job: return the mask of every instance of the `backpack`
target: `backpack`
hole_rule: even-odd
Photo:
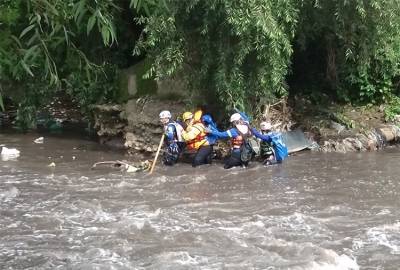
[[[184,141],[182,137],[182,134],[183,128],[181,124],[177,122],[171,122],[170,124],[174,126],[175,130],[176,140],[180,142],[183,142]]]
[[[245,139],[240,149],[240,157],[241,161],[245,164],[247,163],[253,158],[254,152],[249,141]]]
[[[251,133],[246,135],[242,133],[238,130],[243,139],[243,142],[240,148],[240,158],[243,163],[246,164],[256,155],[256,151],[254,150],[253,145],[255,145],[254,139],[251,138]]]

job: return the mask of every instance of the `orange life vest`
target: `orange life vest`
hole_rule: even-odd
[[[206,139],[205,127],[204,126],[200,121],[196,121],[191,127],[191,128],[195,128],[199,130],[200,132],[195,138],[191,140],[186,142],[186,146],[188,150],[196,150],[200,148],[200,147],[204,145],[208,145],[208,141]]]
[[[241,147],[244,142],[244,138],[250,137],[251,135],[250,127],[248,130],[246,134],[243,134],[237,127],[237,130],[240,135],[239,135],[236,137],[231,139],[231,144],[232,148],[237,149]]]
[[[240,135],[236,137],[231,139],[231,142],[232,148],[240,148],[243,143],[243,137],[244,136]]]

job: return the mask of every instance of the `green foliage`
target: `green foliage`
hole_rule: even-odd
[[[129,5],[130,7],[135,9],[139,12],[145,11],[143,12],[148,16],[150,16],[158,11],[163,9],[167,9],[168,10],[167,0],[130,0],[130,4]]]
[[[384,114],[385,112],[385,120],[388,121],[392,121],[396,120],[396,116],[397,118],[400,114],[400,97],[396,96],[390,96],[387,104],[385,107]]]
[[[17,91],[16,95],[18,99],[17,115],[15,121],[15,126],[22,131],[26,131],[33,128],[36,128],[36,112],[42,105],[47,104],[51,101],[52,96],[56,93],[56,89],[50,85],[46,82],[33,80],[23,84],[23,91],[19,90]]]
[[[91,104],[113,99],[116,95],[116,68],[125,68],[146,58],[153,63],[144,76],[149,79],[175,76],[183,77],[193,95],[200,94],[209,105],[230,110],[234,107],[251,112],[256,112],[260,104],[273,102],[277,98],[288,94],[288,86],[286,82],[290,75],[297,80],[290,80],[291,88],[311,89],[313,97],[323,96],[336,97],[346,101],[372,103],[384,102],[396,92],[394,81],[400,77],[400,1],[386,0],[340,0],[326,1],[304,0],[243,0],[239,1],[225,0],[101,0],[2,0],[0,4],[0,85],[3,97],[16,89],[23,94],[14,95],[18,108],[17,122],[25,128],[31,127],[35,112],[46,100],[59,91],[64,91],[73,97],[86,113]]]
[[[94,78],[89,79],[79,71],[71,73],[65,80],[65,87],[66,93],[72,97],[76,104],[78,104],[82,112],[88,116],[90,116],[90,111],[91,105],[105,103],[109,101],[114,99],[115,89],[115,83],[112,79],[116,78],[114,66],[107,65],[100,70],[98,72]]]
[[[15,124],[18,129],[24,132],[30,129],[34,129],[36,126],[36,112],[37,108],[36,107],[29,104],[21,103],[20,103],[17,111],[17,115],[15,120]]]
[[[37,0],[17,1],[6,1],[1,4],[0,19],[4,20],[0,29],[0,61],[0,81],[24,90],[24,94],[13,101],[19,104],[16,123],[24,129],[32,127],[36,108],[45,102],[43,91],[48,96],[75,83],[76,90],[67,92],[77,96],[80,104],[88,106],[87,101],[95,99],[83,97],[105,94],[98,97],[97,101],[108,97],[109,85],[103,69],[102,57],[107,52],[106,48],[114,45],[117,41],[114,15],[120,11],[119,7],[111,0],[100,1],[92,0],[57,0],[51,1]],[[96,54],[99,47],[103,49],[103,53]],[[82,81],[77,84],[76,77]],[[94,94],[88,94],[92,89]]]
[[[155,61],[148,75],[155,75],[158,79],[181,71],[193,90],[200,90],[204,94],[211,97],[217,97],[216,101],[229,109],[236,107],[250,111],[256,108],[252,105],[265,99],[269,100],[286,93],[283,80],[287,74],[292,50],[291,43],[294,36],[298,12],[297,1],[285,1],[281,0],[267,1],[255,0],[237,1],[223,0],[225,1],[198,0],[194,1],[167,1],[168,9],[159,9],[147,17],[140,17],[137,22],[145,25],[144,31],[135,49],[135,53],[146,53]]]
[[[341,99],[351,101],[376,103],[384,100],[394,90],[393,79],[400,74],[400,36],[399,32],[400,26],[400,1],[387,0],[355,1],[340,0],[332,1],[323,1],[303,0],[302,4],[297,39],[297,43],[301,51],[316,51],[315,55],[309,54],[314,58],[314,62],[322,60],[323,64],[318,66],[318,71],[313,73],[315,80],[326,81]],[[311,70],[304,70],[306,76]]]
[[[333,91],[338,98],[348,101],[381,103],[394,90],[393,79],[400,74],[400,2],[388,0],[358,1],[337,0],[333,1],[317,1],[311,0],[295,1],[285,0],[265,1],[257,0],[235,1],[224,0],[218,1],[199,0],[193,1],[143,1],[132,1],[134,8],[149,5],[152,9],[136,21],[145,26],[143,33],[135,49],[136,54],[145,53],[154,59],[154,64],[149,71],[149,76],[160,78],[178,73],[183,74],[192,89],[199,90],[229,108],[254,108],[254,104],[271,102],[275,98],[287,93],[285,79],[290,72],[305,82],[305,86],[319,92],[321,88]],[[297,56],[302,59],[299,66],[292,70],[290,64],[294,43]]]
[[[2,93],[0,93],[0,107],[3,112],[5,111],[4,103]]]
[[[57,59],[56,57],[63,54],[69,57],[76,57],[83,66],[89,71],[93,70],[93,66],[88,60],[86,56],[79,48],[77,44],[80,40],[75,38],[85,32],[88,37],[96,25],[97,32],[101,34],[104,45],[109,46],[116,42],[115,28],[113,22],[113,11],[119,8],[111,0],[107,1],[91,1],[83,0],[77,1],[71,0],[67,1],[61,0],[55,0],[50,2],[41,0],[29,0],[28,11],[29,19],[28,26],[23,29],[18,38],[19,39],[18,46],[22,54],[18,63],[30,76],[35,77],[35,71],[44,74],[46,79],[48,79],[50,84],[60,86],[59,68],[63,59]]]

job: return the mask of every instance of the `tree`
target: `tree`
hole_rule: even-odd
[[[159,78],[172,75],[177,72],[182,72],[192,89],[200,91],[206,96],[214,98],[228,109],[234,107],[249,110],[255,108],[253,105],[260,102],[273,99],[286,93],[285,80],[288,71],[292,49],[291,44],[295,33],[295,29],[299,11],[297,1],[285,0],[275,0],[271,1],[255,0],[235,1],[225,0],[217,1],[207,0],[179,1],[166,1],[167,8],[156,9],[148,16],[143,16],[138,19],[138,23],[144,24],[144,30],[134,53],[146,53],[154,62],[149,74]]]
[[[9,82],[13,86],[8,88],[21,89],[15,97],[18,104],[18,114],[17,119],[23,127],[29,128],[34,126],[36,108],[46,102],[46,97],[50,97],[58,90],[66,88],[78,79],[81,84],[81,92],[75,90],[75,94],[83,93],[86,88],[95,84],[98,79],[105,78],[106,65],[103,52],[91,58],[100,46],[104,51],[117,42],[116,32],[114,24],[115,20],[114,16],[120,12],[120,8],[110,0],[101,1],[81,0],[57,0],[51,1],[41,0],[17,1],[6,0],[2,2],[0,17],[5,21],[0,33],[3,38],[0,44],[0,73],[3,83]],[[92,98],[92,103],[98,92],[88,93]],[[106,94],[100,90],[99,99]]]
[[[299,63],[309,67],[309,69],[302,69],[303,76],[321,81],[325,80],[338,97],[348,101],[378,102],[384,100],[390,93],[394,91],[393,80],[400,75],[400,35],[398,29],[400,29],[400,2],[388,0],[356,1],[339,0],[333,1],[320,1],[306,0],[302,2],[296,41],[298,50],[297,55],[304,59]],[[323,65],[317,65],[317,70],[311,70],[312,63],[319,62],[323,58]],[[310,56],[314,59],[307,59],[304,55]],[[311,77],[306,75],[312,73]]]

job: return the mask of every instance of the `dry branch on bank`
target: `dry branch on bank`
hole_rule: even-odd
[[[292,126],[295,124],[292,119],[291,110],[287,103],[287,98],[283,98],[277,102],[273,104],[266,104],[262,116],[262,120],[265,121],[270,121],[273,127],[278,130],[283,131],[290,131]]]

